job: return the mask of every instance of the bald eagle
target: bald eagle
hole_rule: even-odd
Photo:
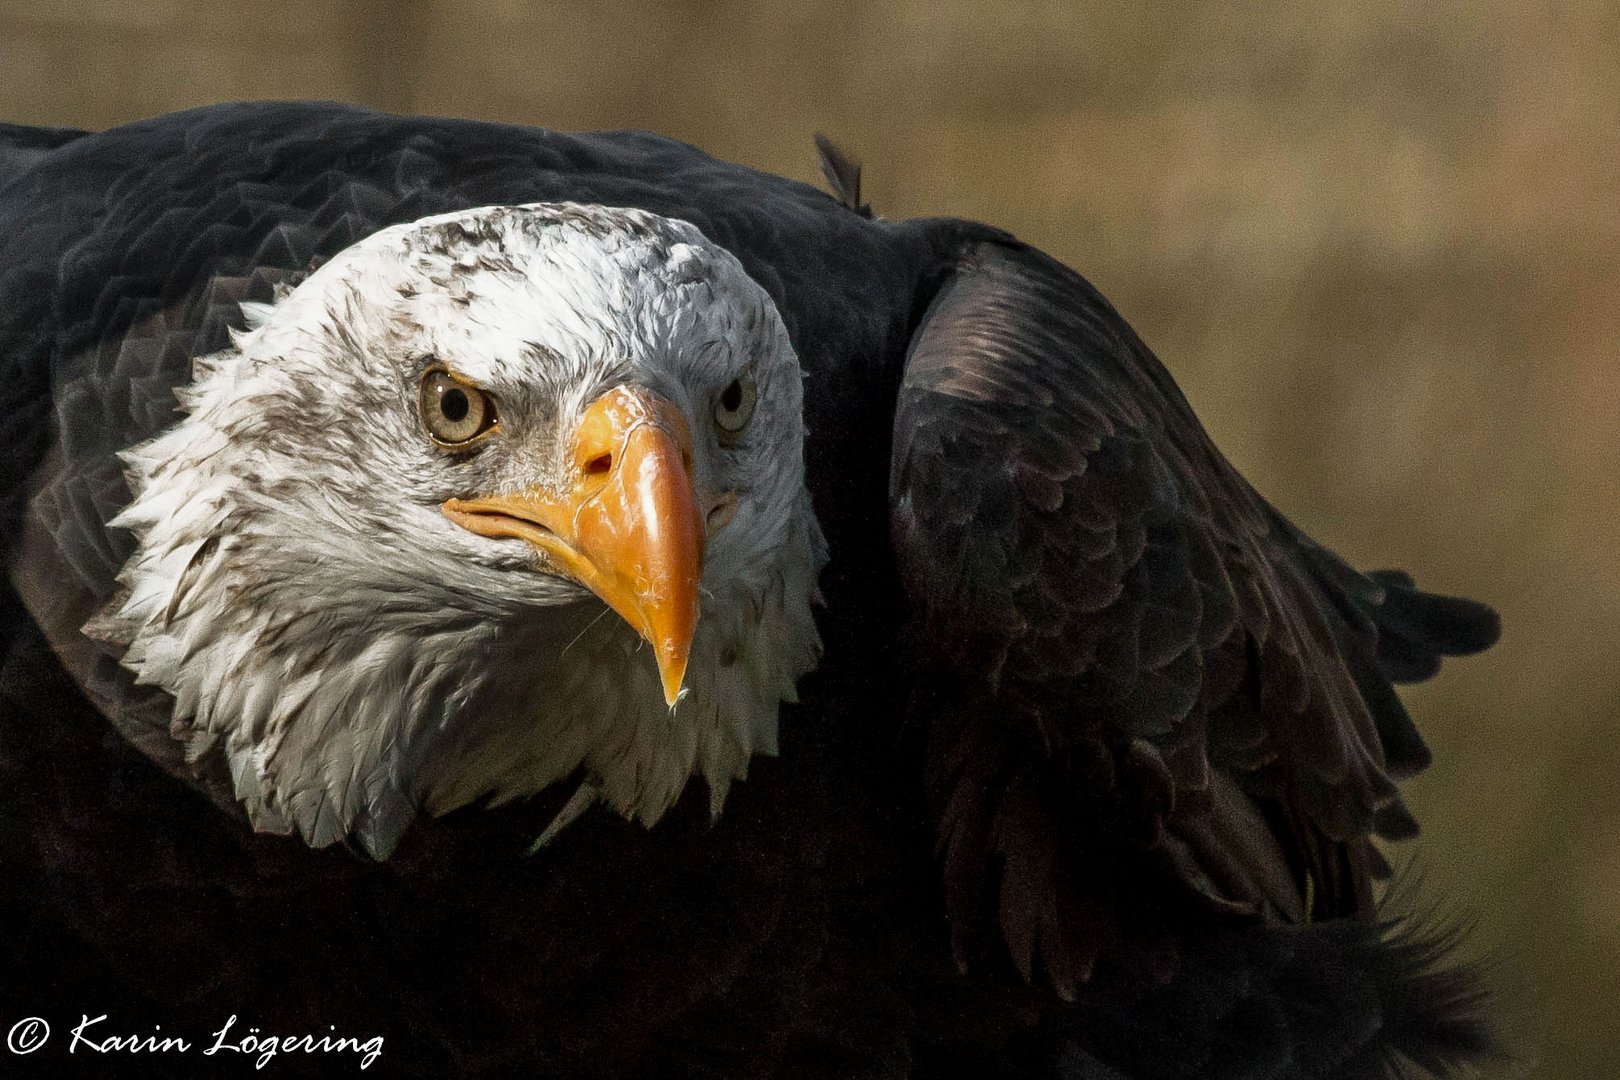
[[[645,133],[568,134],[314,103],[209,107],[97,133],[0,127],[0,359],[9,395],[0,460],[7,567],[0,731],[0,1004],[59,1025],[102,1012],[122,1031],[208,1036],[228,1016],[277,1034],[377,1033],[387,1071],[404,1075],[712,1076],[1369,1077],[1464,1068],[1494,1053],[1481,982],[1436,933],[1374,903],[1389,866],[1375,844],[1417,831],[1395,785],[1430,759],[1394,688],[1495,640],[1497,617],[1482,604],[1423,592],[1402,572],[1359,573],[1271,508],[1217,452],[1163,366],[1084,278],[1002,231],[957,219],[882,221],[861,203],[856,164],[822,145],[836,198]]]

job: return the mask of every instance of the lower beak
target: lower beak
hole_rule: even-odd
[[[451,521],[481,536],[523,538],[540,550],[554,566],[594,592],[653,646],[667,704],[673,707],[680,695],[698,617],[705,533],[692,478],[691,438],[685,419],[672,403],[646,390],[618,386],[589,405],[575,432],[571,448],[571,475],[558,490],[537,487],[515,494],[445,501],[442,510]]]

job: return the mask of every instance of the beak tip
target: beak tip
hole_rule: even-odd
[[[661,680],[667,706],[673,711],[679,701],[687,692],[684,686],[684,676],[687,665],[685,656],[663,660],[659,665]]]

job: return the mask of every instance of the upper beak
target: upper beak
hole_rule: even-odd
[[[541,550],[559,569],[593,591],[653,646],[667,703],[673,707],[680,694],[698,618],[705,535],[692,476],[692,443],[686,420],[671,402],[643,389],[618,386],[589,405],[572,438],[569,476],[555,489],[538,487],[510,495],[446,500],[442,510],[451,521],[481,536],[524,538]]]

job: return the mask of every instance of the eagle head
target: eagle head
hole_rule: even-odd
[[[809,603],[824,553],[804,484],[801,370],[777,309],[736,260],[687,223],[632,210],[567,203],[461,211],[383,230],[344,250],[271,306],[253,308],[229,350],[198,360],[176,425],[124,454],[134,500],[115,521],[137,537],[101,629],[124,645],[123,665],[173,697],[172,729],[192,761],[222,755],[238,797],[258,829],[299,833],[314,846],[352,838],[384,858],[420,809],[437,815],[484,797],[495,803],[532,794],[578,771],[592,796],[650,826],[697,773],[707,782],[714,814],[754,752],[774,752],[778,707],[820,652]]]

